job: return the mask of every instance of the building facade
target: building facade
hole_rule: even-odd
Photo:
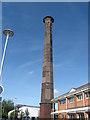
[[[21,112],[24,112],[24,117],[23,117],[23,120],[38,120],[39,117],[40,107],[37,106],[19,105],[16,106],[16,109],[18,109],[19,112],[20,113],[20,116],[19,117],[21,118],[20,116],[21,116]],[[28,119],[26,117],[25,111],[28,109],[29,115],[28,115]],[[9,111],[9,113],[8,113],[8,117],[10,119],[10,116],[12,112],[14,112],[15,110]],[[18,116],[17,117],[18,117]]]
[[[77,88],[73,88],[68,92],[54,99],[52,99],[53,104],[58,103],[58,110],[55,110],[57,111],[51,113],[51,114],[56,115],[58,115],[58,118],[63,119],[86,119],[90,120],[90,83],[87,84]]]

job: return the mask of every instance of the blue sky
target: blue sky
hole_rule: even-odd
[[[89,2],[89,0],[0,0],[3,2]]]
[[[14,35],[13,37],[9,39],[9,42],[7,48],[3,70],[2,75],[2,83],[4,87],[5,90],[2,96],[3,96],[4,99],[13,99],[17,97],[16,103],[19,104],[18,103],[30,105],[39,105],[39,104],[41,100],[41,89],[43,61],[44,38],[45,36],[45,27],[43,22],[43,18],[48,15],[50,15],[56,20],[53,24],[53,64],[54,72],[53,70],[54,80],[54,84],[55,94],[56,92],[55,97],[56,97],[68,91],[72,88],[78,87],[88,82],[88,3],[27,3],[23,2],[25,3],[3,3],[2,8],[2,21],[3,21],[2,25],[3,29],[8,28],[12,29],[14,31]],[[4,47],[5,40],[5,36],[3,34],[3,38],[2,47]]]

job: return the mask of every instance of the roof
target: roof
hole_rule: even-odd
[[[26,105],[18,104],[15,106],[19,108],[22,107],[29,107],[40,108],[39,106],[34,106]]]
[[[67,96],[67,97],[76,93],[78,93],[78,91],[80,91],[86,88],[89,88],[90,86],[90,82],[77,88],[73,88],[68,92],[59,96],[60,97],[55,98],[50,101],[55,102],[59,101],[58,100],[58,99],[62,99]]]

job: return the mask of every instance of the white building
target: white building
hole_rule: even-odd
[[[16,106],[20,112],[24,112],[25,114],[25,112],[28,108],[29,115],[28,116],[29,118],[35,120],[33,119],[38,119],[39,117],[39,115],[40,107],[36,106],[32,106],[24,105],[18,105]],[[8,113],[8,118],[10,118],[10,114],[15,111],[13,110]],[[24,114],[24,120],[25,118],[26,114],[25,116]]]

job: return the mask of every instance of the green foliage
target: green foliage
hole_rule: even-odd
[[[14,117],[14,113],[13,111],[10,115],[10,119],[12,120]]]
[[[12,100],[5,100],[5,98],[2,102],[2,117],[4,118],[8,118],[8,112],[14,109],[14,104]]]
[[[21,111],[21,118],[22,120],[24,116],[24,112]]]
[[[29,114],[29,113],[28,109],[25,110],[26,118],[27,118]]]
[[[14,113],[13,111],[10,115],[10,119],[15,119],[13,118],[17,119],[17,117],[18,111],[16,109]]]

